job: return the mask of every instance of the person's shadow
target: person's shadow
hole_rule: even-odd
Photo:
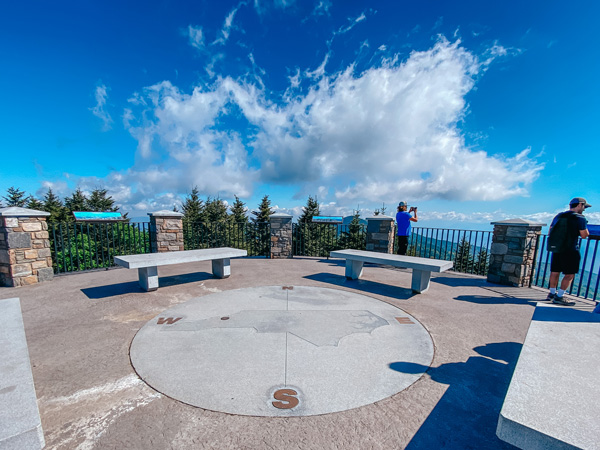
[[[432,380],[450,386],[407,446],[406,449],[492,449],[511,449],[513,446],[500,440],[496,435],[496,429],[500,412],[522,345],[514,342],[490,343],[473,349],[483,356],[471,356],[466,362],[443,364],[437,367],[427,368],[419,364],[398,361],[388,365],[391,369],[405,373],[419,373],[427,369],[426,373]]]

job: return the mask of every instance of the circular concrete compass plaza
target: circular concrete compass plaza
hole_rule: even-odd
[[[270,286],[227,291],[193,299],[165,311],[142,327],[133,340],[130,352],[132,364],[141,378],[159,392],[188,404],[211,410],[234,414],[261,416],[306,416],[342,411],[379,401],[403,390],[416,381],[429,366],[433,357],[433,345],[430,335],[418,321],[398,308],[367,296],[340,290],[311,287],[287,286]],[[410,368],[404,372],[395,370],[399,362]]]

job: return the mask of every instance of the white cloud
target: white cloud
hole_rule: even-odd
[[[202,28],[189,25],[188,28],[188,33],[187,33],[189,40],[190,45],[198,49],[203,49],[205,44],[204,43],[204,36]]]
[[[284,9],[293,6],[296,2],[296,0],[254,0],[254,7],[258,14],[260,15],[264,14],[270,7],[274,7],[280,9]]]
[[[240,7],[246,4],[242,2],[236,7],[226,16],[223,27],[221,30],[220,34],[217,38],[212,44],[219,44],[224,45],[229,38],[231,30],[233,27],[233,21],[236,14]]]
[[[355,18],[348,18],[349,24],[349,25],[341,27],[340,28],[336,33],[337,34],[343,34],[348,32],[358,24],[363,21],[366,20],[366,16],[364,12],[357,17]]]
[[[499,200],[528,195],[528,189],[543,167],[530,157],[530,149],[525,149],[513,156],[488,154],[484,151],[467,147],[459,125],[467,111],[466,97],[493,56],[503,54],[499,48],[490,51],[483,62],[457,42],[452,43],[442,38],[429,50],[412,53],[404,62],[396,56],[358,74],[353,65],[340,72],[329,75],[325,71],[328,55],[316,71],[297,71],[284,95],[274,99],[262,83],[263,72],[255,70],[253,82],[217,76],[212,86],[195,87],[189,95],[167,81],[149,87],[133,96],[123,116],[124,125],[138,142],[135,166],[111,175],[103,181],[118,191],[119,201],[126,205],[157,201],[168,193],[183,194],[196,185],[207,195],[248,198],[257,183],[297,185],[299,192],[328,192],[337,209],[351,212],[359,203],[380,204],[382,199],[402,197],[409,201],[433,199],[469,200]],[[234,132],[225,125],[232,121],[241,125]]]
[[[63,198],[69,195],[70,190],[66,181],[50,181],[46,180],[41,183],[42,187],[36,191],[36,197],[42,200],[47,193],[50,188],[57,197]]]
[[[497,200],[527,194],[527,186],[537,177],[541,167],[528,157],[529,149],[513,157],[489,156],[485,152],[468,149],[457,126],[466,111],[465,95],[474,87],[474,77],[482,67],[475,57],[455,43],[442,40],[426,52],[413,52],[408,60],[401,64],[388,64],[368,70],[357,76],[351,67],[341,73],[322,78],[306,94],[281,107],[259,107],[259,99],[254,99],[251,105],[239,101],[248,119],[259,126],[254,147],[262,162],[261,176],[268,181],[307,183],[327,181],[335,186],[338,201],[354,201],[358,199],[377,200],[401,192],[405,198],[443,198],[459,200]],[[422,173],[429,173],[423,180]]]
[[[107,131],[111,129],[111,125],[113,121],[109,113],[105,110],[106,102],[108,95],[108,88],[103,84],[96,86],[95,95],[96,105],[90,109],[94,115],[102,120],[103,124],[103,131]]]
[[[329,0],[319,0],[315,7],[314,12],[313,10],[313,15],[329,15],[329,10],[332,6],[332,2]]]

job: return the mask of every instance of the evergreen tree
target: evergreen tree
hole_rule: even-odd
[[[208,195],[205,205],[205,221],[208,223],[218,223],[226,221],[228,216],[227,211],[227,207],[224,201],[218,198],[211,199]]]
[[[70,217],[74,211],[87,211],[88,205],[88,200],[84,193],[83,193],[79,187],[73,193],[70,197],[65,198],[64,203]]]
[[[18,189],[19,188],[10,187],[7,191],[7,196],[3,197],[7,203],[7,207],[25,207],[27,203],[28,199],[25,192]]]
[[[119,207],[115,206],[115,202],[111,196],[107,196],[107,189],[99,188],[95,188],[92,192],[87,202],[87,211],[96,212],[118,212]]]
[[[385,207],[385,203],[383,203],[381,208],[376,208],[374,211],[374,215],[377,216],[381,214],[381,215],[385,215],[387,208]]]
[[[271,203],[267,195],[265,195],[260,203],[257,211],[252,211],[252,215],[256,216],[252,218],[252,225],[251,240],[254,244],[254,254],[264,256],[269,256],[271,248],[270,235],[268,226],[265,224],[269,222],[271,215],[275,212],[271,208]]]
[[[184,215],[183,220],[189,224],[203,221],[204,217],[204,206],[203,202],[199,197],[199,192],[197,187],[194,187],[191,193],[187,196],[182,204],[181,208]]]
[[[475,273],[481,275],[486,275],[488,271],[489,265],[489,255],[487,249],[481,249],[477,255],[477,259],[475,265]]]
[[[268,195],[265,195],[262,200],[258,207],[258,211],[252,211],[252,213],[255,217],[251,219],[254,224],[260,223],[269,222],[270,217],[275,211],[271,207],[271,202],[268,197]]]
[[[363,226],[360,222],[360,211],[356,210],[350,223],[347,228],[347,230],[342,232],[338,245],[344,249],[351,249],[364,250],[366,247],[366,237]]]
[[[316,199],[309,195],[306,206],[303,207],[303,211],[302,215],[298,218],[298,223],[303,224],[308,223],[312,223],[312,217],[320,215],[320,208],[318,203]]]
[[[199,191],[197,187],[194,187],[189,195],[184,200],[181,206],[181,212],[185,215],[183,216],[184,238],[184,244],[186,249],[193,249],[206,248],[203,238],[206,234],[205,229],[207,224],[204,224],[205,210],[204,202],[199,197]]]
[[[44,210],[44,204],[33,196],[29,196],[27,202],[26,207],[30,209],[37,210]]]
[[[245,203],[239,199],[239,198],[236,194],[234,204],[230,208],[231,213],[229,217],[230,221],[234,223],[248,223],[248,218],[246,215],[246,210]]]
[[[43,210],[51,214],[47,219],[48,222],[58,222],[65,221],[66,217],[66,212],[64,208],[63,204],[59,197],[54,194],[50,187],[44,197]]]
[[[472,273],[474,268],[474,258],[472,254],[472,248],[470,243],[469,243],[464,236],[458,245],[458,246],[454,261],[454,270],[458,272],[468,273]]]

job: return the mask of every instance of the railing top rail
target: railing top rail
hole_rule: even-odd
[[[449,228],[431,227],[415,226],[411,226],[412,229],[423,229],[444,230],[452,231],[473,232],[493,233],[493,230],[479,230],[473,229],[453,228]]]

